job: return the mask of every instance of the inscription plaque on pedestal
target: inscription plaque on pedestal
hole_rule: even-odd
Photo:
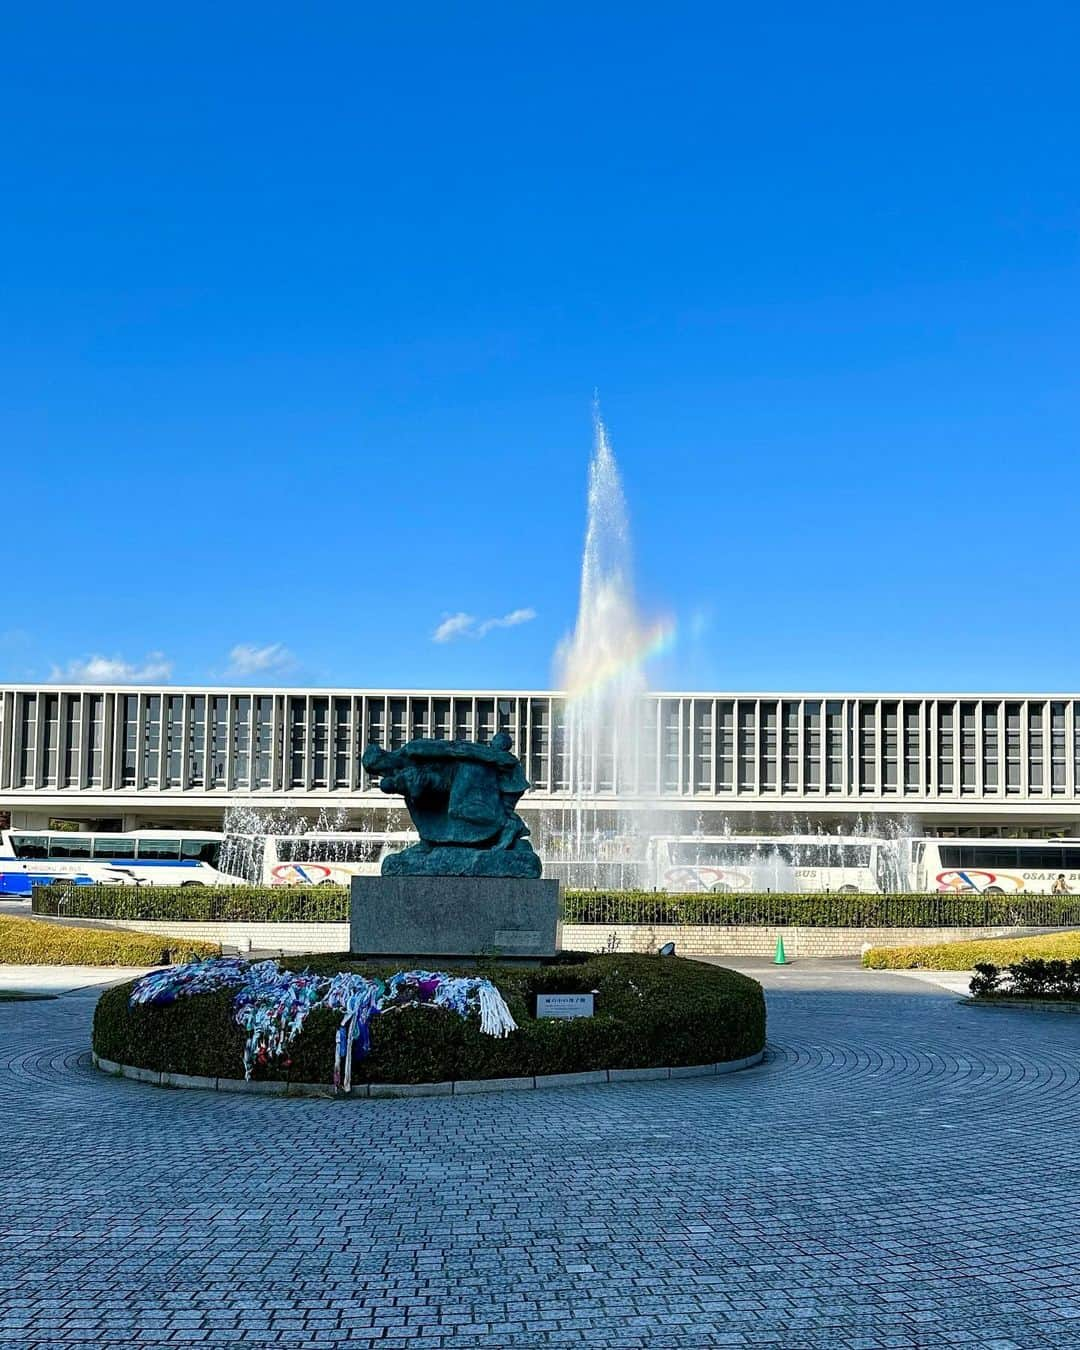
[[[564,1018],[592,1017],[594,1013],[594,997],[593,993],[581,994],[547,994],[537,993],[536,1017]]]

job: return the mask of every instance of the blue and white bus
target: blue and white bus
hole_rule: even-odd
[[[0,832],[0,894],[30,899],[33,885],[65,880],[76,884],[175,885],[206,885],[239,884],[243,879],[218,870],[224,835],[213,831],[149,830],[115,833],[8,830]]]

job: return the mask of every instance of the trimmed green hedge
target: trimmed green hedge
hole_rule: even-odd
[[[572,890],[565,893],[564,920],[569,923],[593,924],[848,927],[1080,926],[1080,896],[1004,896],[936,894],[827,894],[604,892]],[[202,887],[75,886],[56,884],[33,889],[32,911],[36,914],[96,918],[248,922],[343,922],[348,920],[349,892],[340,886]]]
[[[0,964],[37,965],[71,965],[143,967],[185,962],[207,956],[220,955],[220,947],[216,944],[120,930],[104,930],[54,924],[27,919],[0,916]]]
[[[1008,966],[1003,970],[994,964],[980,963],[974,967],[976,973],[970,983],[970,992],[973,997],[988,999],[1005,999],[1042,1000],[1076,1002],[1080,1001],[1080,959],[1064,960],[1025,959]]]
[[[143,886],[71,885],[57,883],[32,889],[32,913],[67,917],[214,922],[341,922],[348,921],[349,891],[337,885],[264,887],[230,886]]]
[[[747,1057],[764,1048],[766,1013],[762,987],[747,976],[711,965],[673,957],[600,955],[565,959],[550,966],[530,969],[489,967],[484,970],[504,996],[519,1029],[503,1040],[481,1034],[477,1018],[462,1019],[450,1011],[418,1008],[375,1017],[371,1024],[372,1051],[368,1057],[353,1062],[353,1081],[407,1083],[518,1076],[611,1068],[699,1064]],[[103,993],[94,1016],[93,1047],[99,1056],[121,1063],[168,1072],[217,1077],[242,1077],[244,1032],[234,1021],[230,991],[182,997],[166,1007],[128,1006],[131,982]],[[256,1076],[310,1083],[332,1083],[335,1032],[341,1017],[320,1009],[312,1013],[290,1049],[289,1059],[256,1071]],[[535,993],[597,992],[595,1017],[589,1019],[535,1019]],[[393,969],[331,957],[311,957],[282,962],[286,968],[331,973],[342,970],[387,976]]]
[[[1080,896],[1020,896],[938,893],[868,894],[750,893],[746,894],[570,891],[565,894],[565,922],[593,924],[842,927],[955,927],[1004,925],[1042,927],[1080,924]]]

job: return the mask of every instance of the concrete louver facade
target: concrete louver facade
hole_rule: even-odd
[[[618,803],[649,813],[659,829],[813,830],[902,817],[929,831],[1080,833],[1080,694],[849,694],[815,693],[653,693],[644,696],[633,746],[618,746],[601,734],[581,797],[600,819]],[[350,824],[378,825],[387,804],[359,763],[369,741],[395,747],[416,736],[488,739],[499,729],[510,731],[534,789],[521,804],[527,815],[573,807],[564,695],[544,692],[172,687],[81,687],[2,685],[0,689],[0,807],[15,825],[41,828],[53,817],[121,826],[219,824],[227,807],[242,804],[268,808],[290,803],[307,813],[342,807]]]

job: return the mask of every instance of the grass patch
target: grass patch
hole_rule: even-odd
[[[103,930],[67,926],[0,915],[0,964],[31,965],[156,966],[220,954],[220,947],[215,944],[119,930]]]
[[[502,992],[519,1029],[503,1040],[481,1034],[476,1018],[465,1020],[448,1011],[418,1008],[374,1017],[371,1024],[372,1054],[354,1062],[353,1081],[406,1083],[518,1076],[613,1068],[700,1064],[747,1057],[764,1047],[766,1012],[761,985],[736,972],[684,959],[634,955],[584,956],[530,969],[489,966],[482,970]],[[99,1056],[124,1064],[194,1075],[242,1078],[244,1031],[234,1022],[231,991],[182,997],[166,1007],[128,1006],[131,982],[102,994],[94,1018],[93,1045]],[[331,1083],[338,1014],[319,1009],[311,1013],[284,1060],[266,1065],[255,1076],[312,1083]],[[536,1019],[536,992],[564,993],[597,991],[595,1016],[590,1019]],[[321,956],[281,962],[286,968],[331,973],[342,970],[386,977],[398,968]]]
[[[874,948],[863,955],[863,966],[880,969],[902,969],[921,968],[945,971],[967,971],[982,963],[1003,967],[1031,959],[1069,961],[1080,957],[1080,929],[1065,932],[1014,938],[1004,938],[891,948]]]

